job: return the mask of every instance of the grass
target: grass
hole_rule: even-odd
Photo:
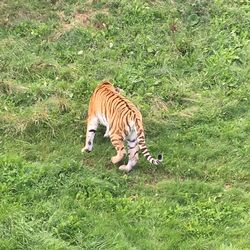
[[[0,5],[0,184],[0,249],[218,249],[222,250],[249,249],[250,241],[250,183],[250,103],[249,66],[250,58],[249,27],[250,9],[247,1],[224,0],[210,1],[200,0],[176,1],[80,1],[76,0],[64,1],[11,1],[3,0]],[[109,141],[103,137],[104,129],[100,128],[95,139],[94,151],[90,154],[81,154],[86,126],[85,120],[89,98],[97,83],[103,79],[110,79],[140,108],[144,118],[147,143],[153,155],[163,151],[165,159],[163,165],[152,166],[141,157],[134,171],[129,174],[122,173],[110,161],[110,157],[115,153]]]

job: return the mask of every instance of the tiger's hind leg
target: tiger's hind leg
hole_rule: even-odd
[[[128,172],[132,170],[132,169],[136,164],[138,160],[139,147],[138,146],[137,139],[133,139],[128,140],[128,148],[129,156],[129,160],[127,164],[128,165],[121,165],[119,168],[120,170]]]
[[[96,130],[98,126],[98,118],[95,116],[94,116],[88,119],[88,121],[86,135],[86,140],[85,147],[80,151],[82,152],[86,151],[87,152],[91,152],[93,147],[93,142]]]
[[[115,164],[122,160],[126,154],[126,151],[124,145],[123,139],[121,135],[117,134],[113,134],[109,137],[111,138],[111,142],[115,148],[117,152],[117,155],[112,157],[111,160],[113,164]]]

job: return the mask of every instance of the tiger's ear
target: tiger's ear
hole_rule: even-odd
[[[120,93],[121,91],[122,90],[118,87],[115,87],[116,92]]]

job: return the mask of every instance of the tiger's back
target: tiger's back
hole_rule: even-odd
[[[162,157],[160,154],[156,160],[150,154],[146,146],[141,113],[132,102],[123,97],[115,87],[109,81],[102,81],[96,88],[90,100],[88,115],[88,123],[85,147],[81,150],[89,152],[92,150],[94,136],[99,122],[106,127],[105,137],[110,137],[112,143],[117,151],[117,155],[111,158],[112,163],[117,163],[127,154],[124,145],[124,140],[126,139],[128,143],[129,161],[127,165],[123,165],[118,168],[122,170],[130,171],[136,163],[138,159],[139,148],[147,160],[156,165],[162,161]]]

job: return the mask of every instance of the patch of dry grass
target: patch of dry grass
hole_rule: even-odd
[[[20,93],[25,93],[28,89],[28,88],[21,85],[15,84],[13,82],[7,81],[1,81],[0,84],[0,93],[7,94],[5,95],[10,95]]]
[[[48,17],[48,12],[45,8],[41,8],[40,7],[39,12],[32,6],[27,3],[29,2],[21,1],[17,1],[1,0],[0,3],[0,25],[4,25],[8,26],[20,22],[24,20],[32,20],[30,19],[39,20],[46,20]]]
[[[0,118],[0,122],[1,128],[4,133],[17,135],[18,134],[22,134],[30,128],[34,127],[38,127],[44,125],[50,128],[53,135],[55,134],[55,128],[53,124],[56,123],[57,118],[56,116],[63,113],[70,111],[70,103],[68,99],[63,97],[57,96],[53,96],[48,99],[36,102],[35,104],[26,108],[18,113],[16,113],[6,110],[1,113]]]
[[[50,37],[51,40],[56,40],[65,33],[75,28],[83,27],[84,28],[90,27],[98,29],[102,29],[106,28],[106,26],[105,22],[99,22],[97,21],[93,22],[93,18],[94,19],[99,15],[109,16],[110,14],[108,9],[106,8],[96,10],[92,9],[86,4],[86,10],[82,11],[76,10],[69,16],[71,17],[67,17],[63,11],[57,13],[60,20],[60,25],[57,29]]]

